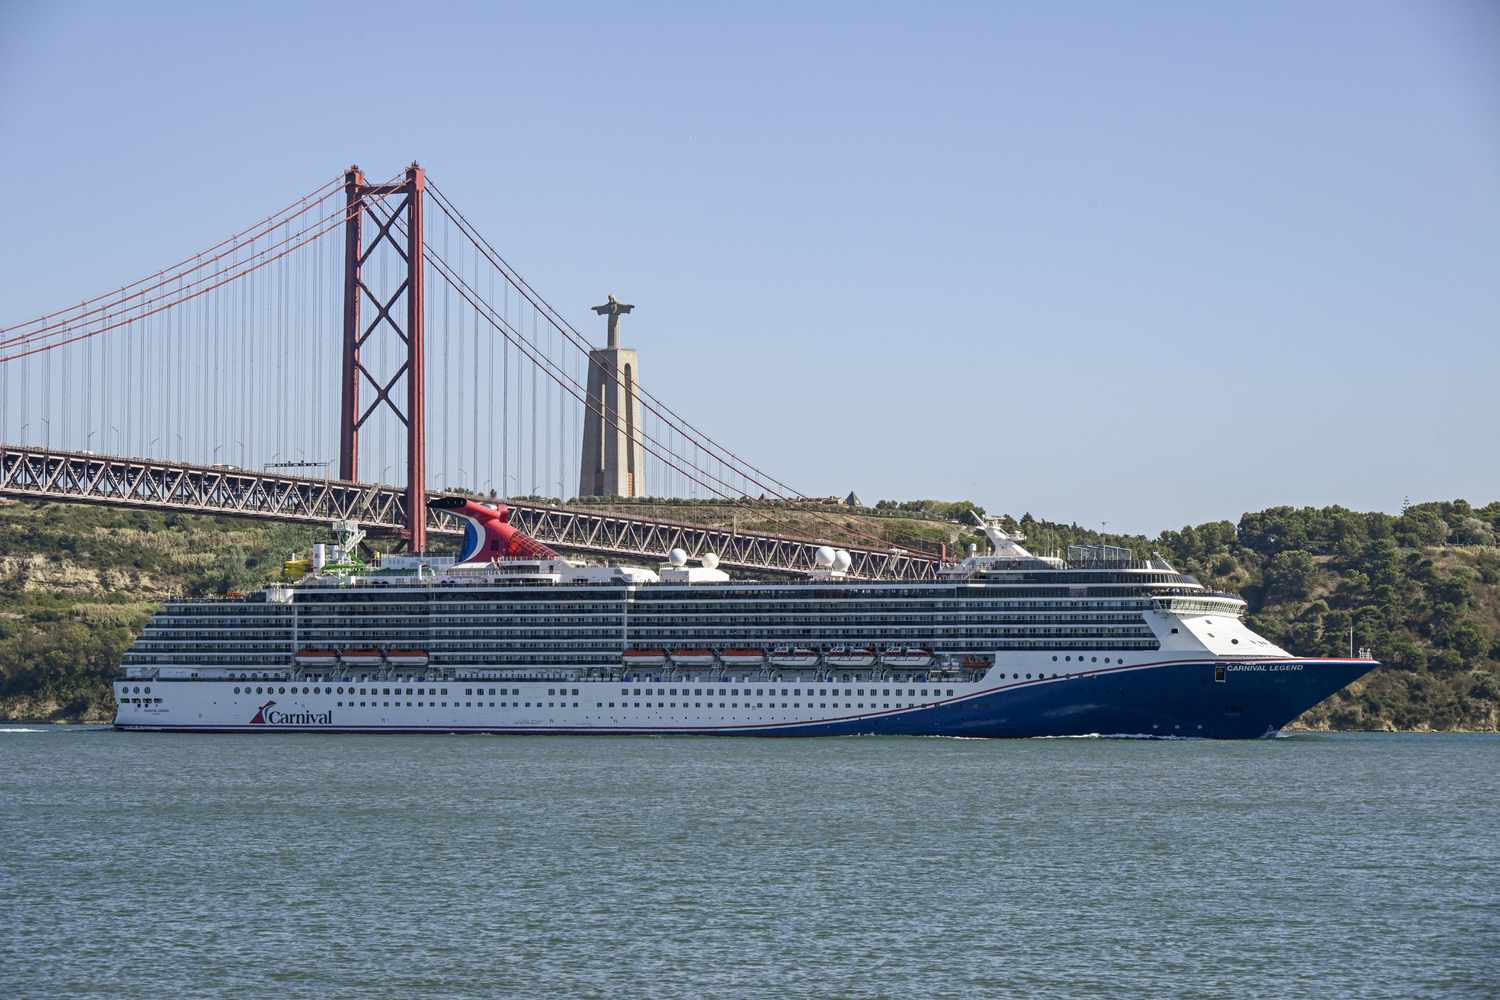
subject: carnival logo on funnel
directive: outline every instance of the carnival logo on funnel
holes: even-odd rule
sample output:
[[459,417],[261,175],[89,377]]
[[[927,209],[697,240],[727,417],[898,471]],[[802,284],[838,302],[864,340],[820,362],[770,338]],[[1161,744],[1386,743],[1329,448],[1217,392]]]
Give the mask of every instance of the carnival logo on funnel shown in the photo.
[[250,721],[249,725],[279,725],[294,726],[317,725],[332,725],[332,710],[322,713],[304,712],[278,712],[273,710],[276,701],[272,700],[261,705],[254,716]]

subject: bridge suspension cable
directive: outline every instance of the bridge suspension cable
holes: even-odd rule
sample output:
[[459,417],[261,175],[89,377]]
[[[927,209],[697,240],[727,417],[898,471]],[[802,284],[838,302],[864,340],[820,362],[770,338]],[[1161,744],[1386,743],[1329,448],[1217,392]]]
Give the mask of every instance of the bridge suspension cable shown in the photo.
[[[434,250],[432,241],[423,241],[424,255],[436,274],[474,309],[487,323],[532,364],[533,380],[538,370],[582,405],[586,414],[611,425],[616,432],[630,433],[618,411],[612,413],[589,397],[586,386],[568,373],[561,364],[538,351],[535,342],[509,323],[452,264]],[[636,429],[645,451],[690,481],[753,515],[766,518],[766,511],[750,507],[735,490],[735,485],[640,427]],[[545,308],[540,297],[521,288],[523,281],[466,222],[446,198],[434,198],[445,216],[455,223],[477,251],[484,254],[494,268],[534,306],[533,318]],[[728,463],[685,429],[685,421],[666,419],[668,426],[723,464],[729,464],[740,476],[780,499],[790,499],[774,487],[745,471],[728,450],[721,447],[717,450],[732,457]],[[596,364],[589,352],[592,346],[561,318],[548,320],[564,339]],[[842,534],[851,534],[849,527],[818,511],[809,511],[815,518],[840,529]],[[879,545],[889,544],[877,536],[856,531],[851,533]],[[775,511],[766,519],[785,522],[787,514]],[[643,409],[653,413],[664,407],[643,405]],[[436,186],[429,181],[427,190],[436,192]],[[535,404],[536,392],[533,386],[532,399]],[[533,446],[532,457],[534,466],[536,451]],[[617,380],[622,390],[629,388]]]
[[95,296],[78,303],[11,326],[0,326],[0,333],[6,333],[41,323],[58,316],[69,314],[102,300],[115,298],[133,288],[166,275],[171,274],[191,263],[196,266],[183,273],[190,273],[203,265],[199,261],[226,246],[242,242],[246,238],[253,239],[273,229],[281,217],[315,199],[322,200],[328,189],[340,183],[340,178],[334,177],[284,208],[198,253],[185,258],[154,273],[126,284],[115,290]]
[[[151,456],[220,467],[237,454],[239,467],[300,467],[339,452],[341,326],[348,322],[347,252],[352,244],[364,276],[353,297],[371,311],[360,320],[361,377],[379,398],[420,385],[432,409],[432,464],[415,464],[412,481],[488,489],[494,495],[565,498],[575,475],[585,420],[638,442],[651,460],[642,472],[646,496],[709,496],[764,523],[790,525],[800,513],[851,536],[847,523],[804,503],[810,499],[714,438],[636,380],[631,383],[593,356],[594,345],[535,289],[434,183],[424,188],[440,211],[409,215],[390,203],[404,191],[397,179],[366,185],[361,174],[355,192],[336,178],[202,251],[105,293],[0,329],[0,441],[51,445],[55,437],[65,449]],[[361,433],[362,479],[389,483],[402,480],[411,445],[405,414],[376,413]],[[392,320],[403,294],[424,319],[427,365],[412,376],[406,326]],[[602,369],[616,389],[637,394],[641,413],[634,422],[587,391],[591,373]],[[417,246],[435,294],[411,295],[406,246]],[[751,507],[753,492],[789,505]],[[368,211],[372,237],[366,242],[355,219]],[[419,221],[420,240],[407,231],[407,217]],[[873,551],[890,543],[865,533]],[[354,240],[326,239],[342,230]]]
[[[281,259],[335,230],[343,223],[346,212],[341,205],[338,212],[325,214],[302,228],[223,267],[185,283],[186,276],[222,259],[239,253],[247,244],[244,240],[192,267],[176,272],[152,285],[66,320],[0,339],[0,363],[64,346],[105,333],[196,299]],[[172,290],[129,306],[124,304],[146,293],[174,283]],[[331,197],[331,193],[300,211],[285,217],[282,224],[304,214]],[[79,328],[74,325],[89,316],[98,316],[81,324],[83,332],[66,336]],[[252,248],[256,240],[270,231],[261,230],[248,240]]]
[[[591,355],[592,344],[539,294],[472,225],[444,194],[437,184],[429,182],[429,190],[440,208],[475,246],[488,256],[491,262],[505,277],[507,281],[537,309],[545,314],[550,324],[575,347],[579,349],[594,367],[603,368]],[[748,470],[747,478],[766,488],[780,499],[808,499],[806,496],[747,462],[688,422],[637,382],[634,390],[647,401],[643,408],[653,412],[673,429],[710,452],[717,450],[731,466]],[[608,375],[621,389],[626,388],[611,370]],[[765,478],[772,486],[768,486],[755,480],[756,476]]]
[[[570,344],[587,358],[590,365],[600,368],[623,392],[631,390],[613,370],[604,369],[591,353],[592,345],[535,291],[474,227],[442,192],[439,186],[429,180],[428,187],[436,204],[470,242],[537,311],[545,315],[550,325]],[[724,465],[774,499],[792,502],[805,501],[810,498],[745,461],[675,413],[637,382],[634,389],[644,400],[642,409],[658,417],[670,430],[719,463]],[[734,499],[734,485],[683,455],[681,451],[638,428],[648,452],[722,499]],[[550,362],[538,363],[551,378],[582,402],[589,413],[607,421],[598,404],[588,399],[586,387]],[[850,534],[878,544],[888,544],[878,536],[855,530],[817,510],[806,511],[817,519],[838,528],[842,534]],[[617,412],[612,420],[615,430],[626,431]],[[731,492],[724,492],[703,481],[711,479]],[[704,478],[690,474],[682,465],[686,464]],[[745,507],[756,515],[764,516],[764,511]]]

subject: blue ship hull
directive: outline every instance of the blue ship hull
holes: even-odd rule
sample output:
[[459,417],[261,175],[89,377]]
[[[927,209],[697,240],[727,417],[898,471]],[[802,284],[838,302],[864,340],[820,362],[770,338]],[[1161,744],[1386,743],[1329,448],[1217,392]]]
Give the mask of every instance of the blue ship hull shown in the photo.
[[1304,712],[1379,665],[1371,660],[1301,660],[1246,663],[1208,660],[1177,662],[1014,684],[929,709],[777,730],[782,735],[889,734],[992,738],[1099,735],[1233,739],[1257,738],[1273,734]]

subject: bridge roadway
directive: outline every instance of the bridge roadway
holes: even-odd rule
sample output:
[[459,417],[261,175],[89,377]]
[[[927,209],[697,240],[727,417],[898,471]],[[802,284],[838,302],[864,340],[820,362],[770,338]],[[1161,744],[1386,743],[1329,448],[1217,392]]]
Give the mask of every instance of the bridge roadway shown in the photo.
[[[405,491],[399,487],[275,474],[269,472],[0,444],[0,496],[325,525],[334,520],[354,520],[369,532],[400,532],[405,520]],[[715,551],[725,568],[782,574],[803,574],[812,568],[819,540],[730,530],[506,500],[512,511],[511,521],[522,531],[561,551],[585,555],[662,560],[672,548],[682,548],[693,558]],[[938,562],[932,555],[907,550],[845,547],[853,558],[849,575],[869,579],[934,579]],[[453,536],[462,535],[462,523],[445,512],[428,508],[428,533]]]

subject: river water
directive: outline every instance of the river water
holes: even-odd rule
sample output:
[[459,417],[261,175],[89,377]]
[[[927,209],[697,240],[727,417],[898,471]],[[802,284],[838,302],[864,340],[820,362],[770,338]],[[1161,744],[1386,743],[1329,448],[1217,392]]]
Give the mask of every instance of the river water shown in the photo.
[[1304,735],[1259,742],[1063,740],[628,738],[123,734],[104,729],[7,725],[0,737],[0,996],[198,997],[481,996],[696,997],[1494,997],[1500,992],[1500,736]]

